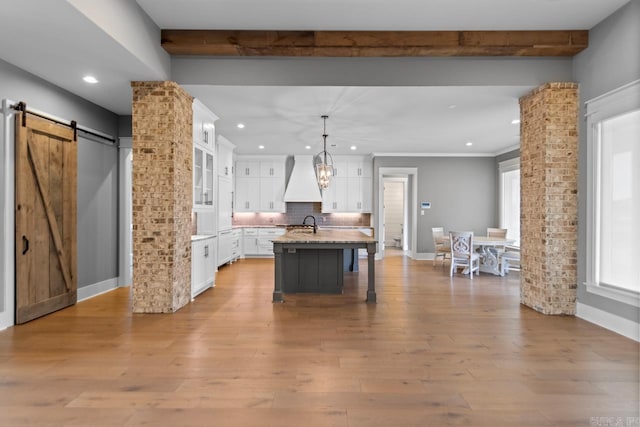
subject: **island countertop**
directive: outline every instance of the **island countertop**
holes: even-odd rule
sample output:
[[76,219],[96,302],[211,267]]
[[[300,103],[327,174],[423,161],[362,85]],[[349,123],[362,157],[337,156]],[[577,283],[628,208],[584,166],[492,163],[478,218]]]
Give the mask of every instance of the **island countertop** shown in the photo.
[[377,243],[376,239],[357,230],[347,229],[319,229],[316,234],[308,230],[298,230],[294,229],[288,231],[283,235],[273,239],[273,243],[307,243],[311,244],[315,243],[338,244]]

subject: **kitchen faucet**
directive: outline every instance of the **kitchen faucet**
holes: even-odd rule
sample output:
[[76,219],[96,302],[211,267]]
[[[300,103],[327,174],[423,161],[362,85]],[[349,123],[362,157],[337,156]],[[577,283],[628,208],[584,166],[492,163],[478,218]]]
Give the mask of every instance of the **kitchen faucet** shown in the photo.
[[317,231],[317,226],[315,217],[312,215],[307,215],[303,220],[302,226],[303,225],[307,225],[306,222],[308,218],[314,219],[313,220],[313,233],[315,234]]

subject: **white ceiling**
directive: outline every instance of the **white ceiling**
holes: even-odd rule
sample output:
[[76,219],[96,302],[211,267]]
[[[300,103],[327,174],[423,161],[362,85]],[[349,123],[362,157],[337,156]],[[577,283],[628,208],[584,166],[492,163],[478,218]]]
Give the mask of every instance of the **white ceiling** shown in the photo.
[[589,29],[628,1],[626,0],[321,0],[165,0],[136,0],[161,28],[172,29],[238,29],[307,30],[522,30]]
[[[629,0],[323,0],[136,0],[110,0],[106,2],[91,0],[23,0],[2,2],[0,18],[0,58],[118,114],[131,114],[130,81],[171,79],[169,56],[159,48],[159,28],[366,30],[415,30],[590,29]],[[327,123],[329,142],[339,144],[334,149],[338,152],[353,144],[358,145],[358,152],[495,153],[518,144],[517,129],[509,122],[518,116],[517,98],[531,88],[522,86],[500,87],[377,87],[187,86],[187,90],[205,102],[221,119],[216,123],[221,133],[238,146],[238,152],[301,152],[307,144],[319,149],[322,121],[319,116],[326,113],[331,116]],[[88,73],[96,74],[101,83],[92,87],[82,82],[81,77]],[[234,126],[241,121],[248,126],[241,132]],[[463,144],[468,141],[475,142],[471,149]],[[264,151],[257,151],[258,144],[266,145]]]
[[[510,122],[519,118],[518,97],[530,91],[531,87],[516,86],[504,87],[357,87],[197,86],[184,85],[185,89],[207,105],[215,106],[215,113],[219,118],[215,129],[236,145],[238,153],[287,154],[318,153],[322,148],[323,121],[320,115],[327,114],[327,149],[333,154],[406,153],[444,154],[461,152],[467,154],[494,153],[519,145],[519,125]],[[245,124],[245,128],[237,129],[238,122]],[[474,143],[470,148],[464,144],[470,141]],[[350,150],[351,145],[358,147],[355,151]]]

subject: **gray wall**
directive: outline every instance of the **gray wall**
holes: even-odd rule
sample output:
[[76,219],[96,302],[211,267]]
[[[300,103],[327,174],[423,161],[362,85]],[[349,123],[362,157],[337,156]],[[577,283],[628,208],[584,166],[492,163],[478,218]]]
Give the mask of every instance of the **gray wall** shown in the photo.
[[83,138],[78,139],[78,189],[77,212],[78,272],[78,287],[89,285],[113,278],[118,276],[118,151],[114,146],[110,146]]
[[[486,234],[486,227],[497,226],[497,194],[494,190],[497,180],[495,158],[491,157],[374,157],[374,189],[379,188],[379,171],[380,167],[417,168],[418,172],[417,185],[418,207],[412,214],[417,215],[417,242],[416,249],[418,253],[433,253],[435,249],[433,243],[431,228],[441,226],[447,231],[473,231],[480,236]],[[420,202],[431,202],[431,209],[425,210],[425,215],[420,215]],[[373,211],[378,213],[379,201],[378,192],[374,190]]]
[[390,86],[507,85],[538,85],[551,81],[567,81],[572,79],[572,58],[373,58],[234,58],[186,57],[174,56],[172,60],[172,79],[180,84],[251,85],[282,85],[286,86],[305,85]]
[[640,78],[640,0],[633,0],[590,31],[588,48],[574,58],[574,78],[580,85],[579,169],[578,262],[578,302],[582,303],[633,321],[638,322],[640,315],[640,309],[622,303],[588,293],[584,285],[586,278],[586,202],[587,180],[587,131],[584,116],[584,103],[589,100]]
[[[118,276],[117,261],[117,243],[118,239],[117,218],[118,197],[117,192],[117,146],[109,146],[79,137],[78,151],[78,286],[82,287]],[[78,124],[114,136],[118,136],[118,116],[100,107],[55,86],[0,59],[0,98],[26,102],[29,107],[69,120],[76,120]]]

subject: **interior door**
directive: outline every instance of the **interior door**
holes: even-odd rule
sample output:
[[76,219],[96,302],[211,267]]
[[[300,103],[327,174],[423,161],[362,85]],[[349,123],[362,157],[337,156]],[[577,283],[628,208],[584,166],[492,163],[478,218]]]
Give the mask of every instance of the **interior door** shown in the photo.
[[15,133],[16,137],[16,179],[15,200],[16,262],[16,324],[23,323],[76,303],[77,297],[76,225],[77,221],[77,143],[71,128],[23,112],[16,115]]

